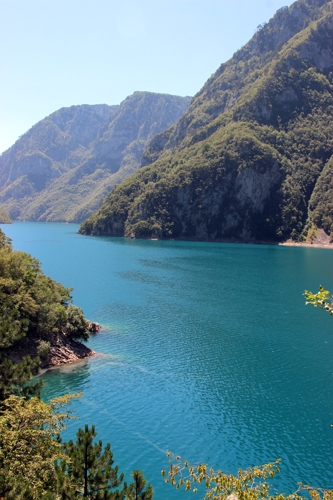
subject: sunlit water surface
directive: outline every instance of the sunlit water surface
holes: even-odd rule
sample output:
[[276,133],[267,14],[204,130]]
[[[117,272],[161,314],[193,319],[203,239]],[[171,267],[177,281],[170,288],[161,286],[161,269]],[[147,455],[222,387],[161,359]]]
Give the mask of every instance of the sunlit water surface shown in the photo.
[[32,254],[41,261],[44,272],[67,286],[74,287],[73,297],[76,304],[83,308],[87,317],[102,324],[104,330],[89,341],[89,347],[100,353],[86,362],[46,372],[43,376],[45,398],[82,391],[84,396],[73,405],[80,420],[71,422],[63,438],[73,438],[78,427],[86,423],[94,424],[103,443],[111,442],[115,462],[128,476],[132,469],[141,469],[155,488],[155,500],[182,499],[193,494],[178,491],[164,484],[159,472],[169,464],[164,451],[168,449],[195,463],[204,462],[229,472],[282,458],[282,471],[273,484],[281,491],[293,492],[298,481],[318,486],[333,487],[332,451],[333,437],[333,317],[304,304],[303,289],[317,290],[320,283],[333,291],[333,251],[321,249],[235,244],[128,240],[120,238],[101,238],[76,235],[77,224],[14,223],[2,227],[13,240],[14,247]]

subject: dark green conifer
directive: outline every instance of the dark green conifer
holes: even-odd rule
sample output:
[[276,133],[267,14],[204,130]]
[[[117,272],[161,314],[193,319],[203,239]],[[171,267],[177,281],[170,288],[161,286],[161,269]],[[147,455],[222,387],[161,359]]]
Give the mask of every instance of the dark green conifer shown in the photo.
[[64,444],[64,452],[70,458],[70,462],[64,462],[60,468],[62,473],[67,475],[69,485],[71,485],[69,490],[63,492],[62,498],[86,498],[92,500],[120,500],[126,498],[127,485],[126,482],[121,490],[116,489],[121,485],[124,475],[122,474],[118,475],[118,466],[113,467],[113,455],[109,442],[103,450],[102,440],[92,443],[97,434],[95,430],[95,426],[90,427],[86,424],[84,429],[79,429],[76,435],[76,442],[70,441]]
[[131,474],[134,481],[129,487],[128,494],[128,500],[153,500],[153,487],[149,484],[145,490],[147,482],[141,470],[134,470]]

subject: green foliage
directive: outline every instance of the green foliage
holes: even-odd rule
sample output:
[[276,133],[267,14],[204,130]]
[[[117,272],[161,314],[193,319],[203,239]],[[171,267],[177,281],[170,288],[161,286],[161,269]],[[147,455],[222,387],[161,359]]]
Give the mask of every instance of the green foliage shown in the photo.
[[3,224],[8,224],[12,223],[12,220],[10,216],[4,209],[0,208],[0,223]]
[[0,496],[9,499],[21,500],[56,499],[57,477],[55,465],[56,461],[66,458],[63,448],[58,439],[60,433],[65,427],[65,423],[70,417],[69,413],[63,409],[73,396],[66,396],[54,399],[48,404],[35,397],[28,400],[15,396],[11,396],[0,405]]
[[270,490],[271,486],[269,482],[280,470],[279,464],[280,460],[275,462],[251,468],[245,470],[239,469],[237,475],[223,473],[221,470],[216,471],[205,464],[200,464],[195,466],[191,465],[186,461],[182,461],[181,457],[168,452],[170,466],[168,471],[162,470],[161,474],[165,478],[165,482],[170,484],[178,489],[183,488],[187,491],[191,490],[195,493],[201,492],[204,487],[206,491],[204,499],[225,500],[261,500],[265,499],[270,500],[304,500],[304,497],[300,495],[301,492],[308,493],[313,500],[333,500],[333,491],[314,488],[300,484],[296,492],[289,495],[280,494],[272,495]]
[[38,369],[39,359],[31,360],[29,356],[20,355],[31,351],[35,355],[46,356],[50,338],[53,334],[64,333],[76,340],[88,340],[88,322],[84,317],[81,309],[71,304],[71,289],[67,288],[44,275],[37,260],[25,252],[12,251],[10,239],[8,239],[0,228],[0,383],[0,400],[12,394],[22,394],[22,387]]
[[131,474],[133,479],[133,483],[129,487],[127,491],[127,500],[153,500],[153,489],[151,485],[147,485],[147,482],[143,475],[142,470],[134,470]]
[[64,451],[70,459],[70,462],[65,461],[60,466],[62,470],[69,478],[69,480],[75,492],[72,498],[88,498],[92,500],[111,500],[121,498],[124,492],[120,492],[114,489],[119,487],[123,480],[123,473],[118,478],[118,467],[113,467],[113,456],[109,443],[104,449],[101,440],[93,444],[93,441],[97,434],[93,425],[90,430],[87,424],[84,429],[78,429],[76,442],[70,441],[64,444]]
[[74,340],[88,340],[89,336],[89,328],[88,330],[89,322],[85,318],[82,309],[70,303],[66,310],[66,323],[64,329],[66,335]]
[[333,178],[332,174],[333,164],[333,156],[326,164],[319,177],[311,196],[309,204],[309,223],[311,227],[319,228],[323,228],[327,234],[333,238]]
[[128,486],[126,482],[122,485],[124,474],[119,474],[118,466],[114,466],[113,455],[109,442],[104,448],[101,440],[93,442],[97,434],[94,426],[85,425],[85,429],[79,429],[77,433],[75,443],[71,440],[63,445],[63,449],[67,458],[61,461],[57,468],[58,477],[61,483],[68,485],[63,490],[61,498],[66,499],[73,499],[86,498],[92,500],[152,500],[153,496],[153,490],[151,484],[146,487],[147,482],[140,470],[133,470],[132,475],[134,482]]
[[329,291],[328,291],[321,286],[320,285],[319,290],[316,294],[314,294],[306,289],[304,293],[306,300],[306,304],[314,305],[314,307],[326,310],[331,315],[333,315],[333,300],[331,295]]
[[13,394],[23,396],[27,396],[32,394],[37,395],[42,385],[41,381],[27,385],[26,384],[30,379],[32,375],[36,375],[40,365],[39,358],[31,359],[30,356],[25,356],[18,362],[14,362],[6,356],[6,351],[0,357],[0,402]]
[[48,358],[50,353],[50,349],[51,345],[50,342],[48,342],[44,340],[40,340],[39,342],[38,340],[37,352],[38,356],[43,360],[49,359]]
[[8,237],[6,236],[4,232],[0,229],[0,249],[4,249],[11,250],[11,242],[12,240]]

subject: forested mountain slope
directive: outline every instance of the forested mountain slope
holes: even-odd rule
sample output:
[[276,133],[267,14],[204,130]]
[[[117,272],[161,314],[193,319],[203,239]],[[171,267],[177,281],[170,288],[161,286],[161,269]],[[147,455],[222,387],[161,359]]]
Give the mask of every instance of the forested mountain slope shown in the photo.
[[301,239],[314,227],[324,228],[329,234],[333,232],[332,180],[333,158],[333,0],[299,0],[287,8],[280,9],[268,23],[260,27],[252,39],[227,62],[221,66],[194,98],[188,110],[175,125],[155,137],[143,154],[143,164],[147,165],[113,190],[100,209],[82,225],[80,231],[87,234],[103,234],[142,237],[206,239],[230,239],[243,241]]
[[5,224],[12,223],[12,220],[8,213],[3,209],[0,206],[0,224]]
[[190,98],[143,92],[135,92],[118,106],[96,105],[83,105],[60,109],[35,125],[0,157],[0,204],[16,219],[47,221],[81,221],[97,209],[101,201],[117,182],[119,183],[140,167],[141,155],[150,140],[157,134],[175,122],[189,106]]

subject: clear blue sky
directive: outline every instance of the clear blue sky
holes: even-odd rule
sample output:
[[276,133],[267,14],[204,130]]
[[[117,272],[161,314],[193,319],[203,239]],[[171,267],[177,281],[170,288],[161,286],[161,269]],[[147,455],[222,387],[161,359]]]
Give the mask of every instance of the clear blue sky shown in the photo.
[[17,138],[38,121],[61,107],[77,104],[118,104],[129,95],[138,90],[181,95],[194,95],[217,68],[250,39],[259,24],[269,20],[280,7],[294,3],[288,0],[0,0],[0,153],[11,146]]

